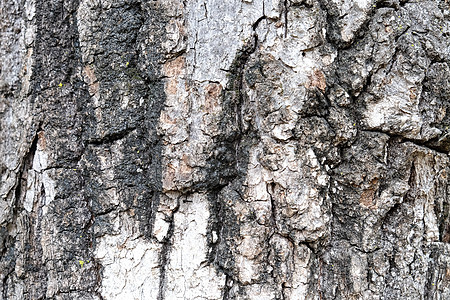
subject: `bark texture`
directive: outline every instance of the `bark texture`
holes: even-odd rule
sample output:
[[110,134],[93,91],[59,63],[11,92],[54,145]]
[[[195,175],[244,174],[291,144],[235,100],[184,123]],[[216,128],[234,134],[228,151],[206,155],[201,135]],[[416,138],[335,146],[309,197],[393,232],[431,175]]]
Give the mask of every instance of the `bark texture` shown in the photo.
[[4,0],[0,1],[0,299],[154,299],[159,300],[196,299],[281,299],[450,299],[450,158],[450,5],[447,1],[359,0],[202,0]]

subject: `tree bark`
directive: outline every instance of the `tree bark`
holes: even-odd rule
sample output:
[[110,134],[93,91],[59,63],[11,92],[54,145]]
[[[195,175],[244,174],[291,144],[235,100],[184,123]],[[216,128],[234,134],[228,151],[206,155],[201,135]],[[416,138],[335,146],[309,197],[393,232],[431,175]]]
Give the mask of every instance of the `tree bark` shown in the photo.
[[358,0],[215,0],[193,1],[171,0],[6,0],[0,2],[0,299],[315,299],[450,299],[450,208],[448,175],[450,171],[450,14],[448,1]]

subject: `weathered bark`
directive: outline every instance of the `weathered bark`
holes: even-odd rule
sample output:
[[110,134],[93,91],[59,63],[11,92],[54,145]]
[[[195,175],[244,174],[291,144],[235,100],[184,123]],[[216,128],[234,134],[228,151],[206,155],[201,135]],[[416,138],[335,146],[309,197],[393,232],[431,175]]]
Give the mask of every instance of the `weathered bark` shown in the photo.
[[447,1],[228,0],[183,1],[179,0],[5,0],[0,2],[0,197],[0,299],[450,299],[450,208],[448,176],[450,169],[450,13]]

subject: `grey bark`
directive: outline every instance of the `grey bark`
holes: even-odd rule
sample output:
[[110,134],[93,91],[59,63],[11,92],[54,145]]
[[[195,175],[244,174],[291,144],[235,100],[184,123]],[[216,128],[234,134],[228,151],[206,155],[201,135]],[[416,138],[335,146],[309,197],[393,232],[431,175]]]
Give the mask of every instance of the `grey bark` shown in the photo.
[[0,299],[409,299],[450,299],[450,206],[448,177],[450,142],[450,5],[447,1],[253,0],[156,1],[129,0],[5,0],[0,3]]

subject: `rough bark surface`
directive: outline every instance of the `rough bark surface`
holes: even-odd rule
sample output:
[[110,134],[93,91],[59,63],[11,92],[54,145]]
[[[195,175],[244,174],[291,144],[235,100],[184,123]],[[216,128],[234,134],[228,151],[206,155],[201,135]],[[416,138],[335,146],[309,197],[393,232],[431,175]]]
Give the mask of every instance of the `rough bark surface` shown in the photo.
[[193,1],[171,0],[2,0],[0,4],[0,299],[259,299],[450,299],[450,160],[450,5],[447,1],[359,0],[213,0]]

